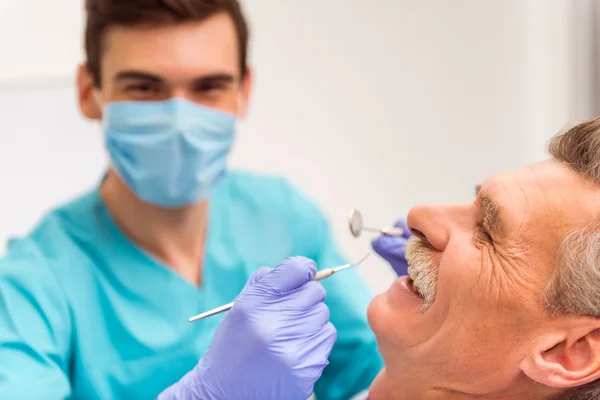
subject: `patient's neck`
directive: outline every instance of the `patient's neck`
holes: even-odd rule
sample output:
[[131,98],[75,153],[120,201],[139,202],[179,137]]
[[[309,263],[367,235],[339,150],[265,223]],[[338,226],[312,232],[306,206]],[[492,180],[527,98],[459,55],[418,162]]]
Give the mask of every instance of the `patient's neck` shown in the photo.
[[434,396],[429,387],[417,379],[402,379],[406,376],[391,377],[388,371],[384,368],[373,382],[369,390],[369,400],[410,400],[408,399],[431,400],[439,398]]
[[384,368],[374,381],[369,390],[369,400],[465,400],[485,399],[488,398],[496,400],[544,400],[550,398],[552,394],[556,394],[552,389],[546,388],[522,386],[518,383],[507,392],[502,394],[496,393],[487,396],[483,395],[474,395],[436,387],[426,382],[421,382],[418,378],[405,376],[390,376]]

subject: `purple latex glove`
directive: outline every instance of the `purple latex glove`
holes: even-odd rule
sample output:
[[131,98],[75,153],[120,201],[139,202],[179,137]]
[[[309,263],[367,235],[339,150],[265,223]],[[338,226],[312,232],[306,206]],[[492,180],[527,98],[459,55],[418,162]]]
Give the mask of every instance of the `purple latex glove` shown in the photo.
[[412,234],[408,228],[405,220],[401,219],[396,222],[394,226],[404,229],[404,235],[401,237],[397,237],[382,235],[372,241],[372,246],[376,253],[390,263],[398,276],[403,276],[408,274],[408,265],[405,256],[406,245]]
[[312,280],[316,273],[316,264],[311,260],[299,256],[286,260],[274,269],[263,267],[254,273],[236,300],[234,305],[218,327],[207,351],[194,369],[160,395],[158,400],[227,400],[236,399],[277,400],[281,399],[306,400],[311,396],[315,383],[328,363],[328,357],[336,340],[336,330],[329,321],[329,310],[324,303],[325,291],[321,284]]

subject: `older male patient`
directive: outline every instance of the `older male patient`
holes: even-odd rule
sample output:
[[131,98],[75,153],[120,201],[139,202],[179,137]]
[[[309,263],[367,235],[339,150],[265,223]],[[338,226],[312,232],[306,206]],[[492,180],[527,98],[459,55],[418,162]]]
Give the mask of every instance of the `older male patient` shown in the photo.
[[[401,277],[370,303],[367,315],[385,365],[369,389],[368,400],[460,400],[464,399],[545,400],[600,400],[600,119],[581,124],[552,140],[550,147],[552,159],[514,171],[496,174],[477,186],[475,202],[462,205],[418,206],[409,212],[408,227],[414,235],[406,247],[410,276]],[[261,269],[253,275],[215,335],[208,351],[196,368],[164,394],[161,399],[190,398],[189,394],[203,392],[197,399],[305,399],[324,368],[335,337],[332,333],[322,287],[312,280],[316,271],[314,261],[293,257],[274,269]],[[386,258],[392,262],[404,257],[405,240],[398,239],[396,258],[390,253]],[[215,361],[224,357],[236,373],[220,368]],[[238,350],[234,353],[227,351],[233,342]]]
[[374,299],[369,308],[369,320],[385,363],[385,368],[370,388],[369,399],[553,399],[588,400],[600,398],[600,118],[577,126],[552,139],[549,149],[552,159],[517,170],[495,174],[476,188],[476,199],[472,204],[415,206],[409,214],[407,223],[414,235],[407,248],[410,277],[399,278],[387,291]]

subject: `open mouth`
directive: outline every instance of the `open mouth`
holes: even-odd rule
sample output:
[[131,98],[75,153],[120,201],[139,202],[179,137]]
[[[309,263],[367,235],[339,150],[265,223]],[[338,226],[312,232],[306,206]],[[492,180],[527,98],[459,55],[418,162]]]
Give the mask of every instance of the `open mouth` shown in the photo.
[[410,291],[412,291],[415,295],[424,300],[424,298],[418,289],[415,285],[413,279],[411,278],[409,278],[407,282],[407,285]]

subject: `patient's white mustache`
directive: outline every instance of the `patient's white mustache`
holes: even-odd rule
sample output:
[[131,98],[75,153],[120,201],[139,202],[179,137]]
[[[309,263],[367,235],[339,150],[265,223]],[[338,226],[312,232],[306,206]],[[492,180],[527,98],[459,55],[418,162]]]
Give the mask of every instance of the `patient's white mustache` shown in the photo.
[[413,281],[413,285],[425,301],[424,310],[428,309],[433,303],[437,295],[437,284],[438,272],[436,267],[433,263],[433,257],[432,250],[425,244],[423,240],[417,237],[412,237],[409,241],[406,248],[406,256],[409,266],[408,271],[410,276]]

